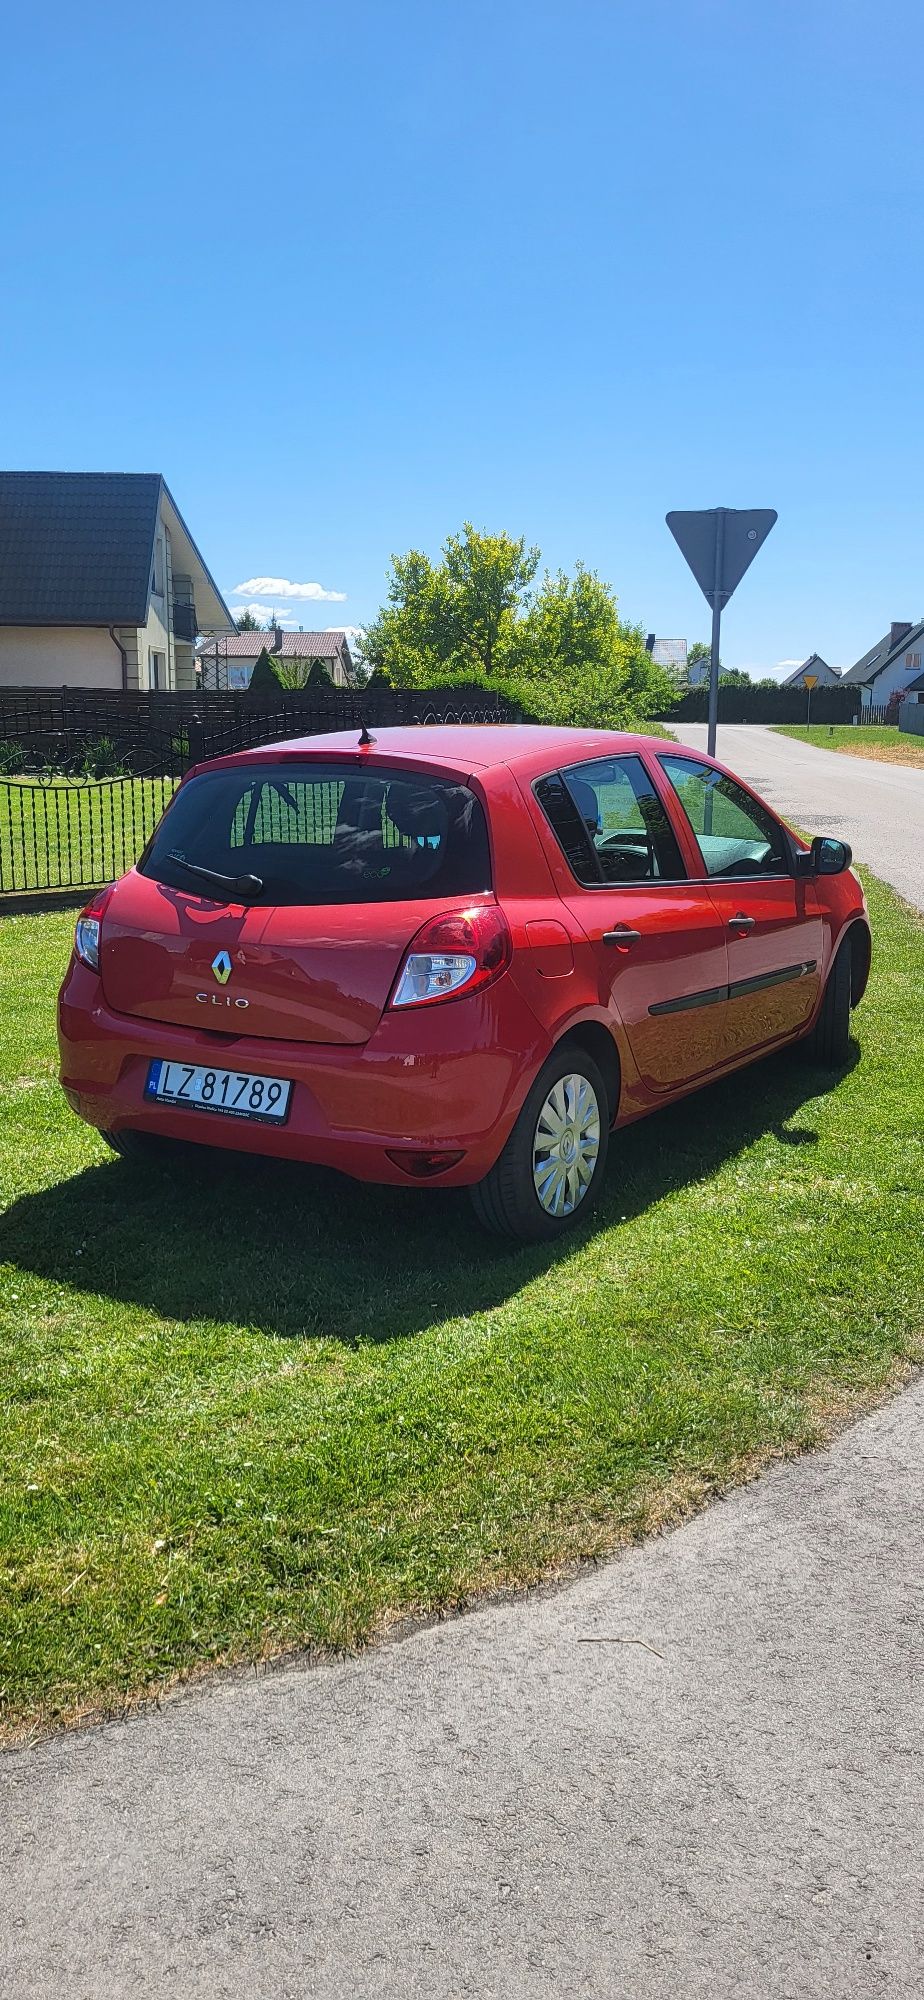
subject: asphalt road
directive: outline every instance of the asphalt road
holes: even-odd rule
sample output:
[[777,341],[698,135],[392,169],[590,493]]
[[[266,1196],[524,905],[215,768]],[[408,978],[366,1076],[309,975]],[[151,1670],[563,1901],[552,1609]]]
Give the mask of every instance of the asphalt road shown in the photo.
[[[0,1991],[6,2000],[117,2000],[138,1992],[171,2000],[295,2000],[603,1996],[608,2000],[785,2000],[918,2000],[924,1986],[924,1383],[918,1383],[823,1454],[777,1469],[680,1529],[557,1589],[440,1624],[353,1661],[212,1683],[128,1723],[70,1735],[0,1759]],[[924,775],[809,750],[760,729],[722,729],[718,752],[800,824],[845,834],[862,858],[924,907]]]
[[[755,787],[782,816],[809,831],[844,838],[852,845],[856,858],[868,864],[908,900],[924,910],[924,770],[821,750],[755,725],[719,726],[717,741],[717,758]],[[696,748],[706,749],[706,725],[676,725],[677,739]]]
[[355,1661],[213,1684],[133,1721],[53,1741],[3,1759],[0,1985],[5,2000],[99,2000],[139,1993],[172,1999],[498,1996],[498,2000],[619,1996],[619,2000],[919,1998],[924,1982],[924,1689],[920,1670],[924,1621],[924,1383],[919,1383],[820,1455],[775,1470],[686,1525],[563,1587],[435,1626]]

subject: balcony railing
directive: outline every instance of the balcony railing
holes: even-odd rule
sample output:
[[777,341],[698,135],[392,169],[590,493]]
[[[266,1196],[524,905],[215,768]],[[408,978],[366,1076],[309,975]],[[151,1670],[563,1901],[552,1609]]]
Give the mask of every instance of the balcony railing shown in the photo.
[[173,601],[172,627],[175,637],[182,642],[195,643],[197,632],[196,608],[194,602]]

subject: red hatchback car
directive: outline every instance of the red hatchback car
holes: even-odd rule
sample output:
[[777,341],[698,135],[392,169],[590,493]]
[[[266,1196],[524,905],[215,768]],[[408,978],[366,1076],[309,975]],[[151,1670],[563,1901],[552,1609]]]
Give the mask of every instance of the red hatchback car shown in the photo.
[[442,726],[333,734],[272,745],[216,760],[188,773],[136,866],[82,913],[58,1006],[62,1084],[72,1108],[131,1156],[180,1140],[322,1164],[367,1181],[467,1186],[482,1223],[520,1238],[551,1237],[590,1211],[601,1189],[610,1131],[788,1042],[808,1041],[815,1059],[835,1067],[847,1054],[850,1012],[866,988],[871,948],[865,902],[844,843],[823,837],[806,848],[755,795],[711,760],[660,739],[606,732],[519,726]]

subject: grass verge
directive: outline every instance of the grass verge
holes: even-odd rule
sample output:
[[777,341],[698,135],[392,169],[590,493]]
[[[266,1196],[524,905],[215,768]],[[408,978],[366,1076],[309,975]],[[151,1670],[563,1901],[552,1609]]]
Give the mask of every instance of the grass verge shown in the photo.
[[775,732],[818,747],[850,755],[924,768],[924,738],[903,733],[896,727],[870,725],[863,726],[818,724],[809,726],[774,725]]
[[478,1235],[458,1197],[357,1187],[310,1172],[201,1154],[169,1177],[127,1168],[67,1111],[54,1082],[53,995],[68,952],[72,918],[55,914],[8,919],[0,928],[3,1005],[0,1267],[0,1690],[8,1730],[113,1708],[210,1663],[256,1658],[295,1645],[355,1647],[401,1614],[433,1612],[494,1588],[516,1586],[661,1525],[775,1456],[809,1448],[921,1357],[924,1320],[924,1078],[918,1057],[924,926],[890,891],[869,884],[877,946],[870,992],[856,1019],[863,1057],[835,1084],[790,1053],[618,1136],[599,1220],[558,1249],[509,1250]]

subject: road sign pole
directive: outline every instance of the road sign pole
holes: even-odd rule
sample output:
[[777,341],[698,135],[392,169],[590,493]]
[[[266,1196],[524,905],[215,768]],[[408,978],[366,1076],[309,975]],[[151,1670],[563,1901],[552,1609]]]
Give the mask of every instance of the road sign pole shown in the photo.
[[725,509],[721,508],[716,511],[715,553],[714,576],[712,596],[712,623],[707,747],[709,756],[714,756],[716,751],[717,720],[720,659],[721,586],[722,581],[724,556]]
[[778,518],[775,509],[714,509],[669,512],[666,517],[667,525],[712,610],[712,630],[708,712],[708,754],[715,755],[717,724],[721,613]]
[[809,685],[807,691],[807,719],[806,726],[810,727],[812,689]]

